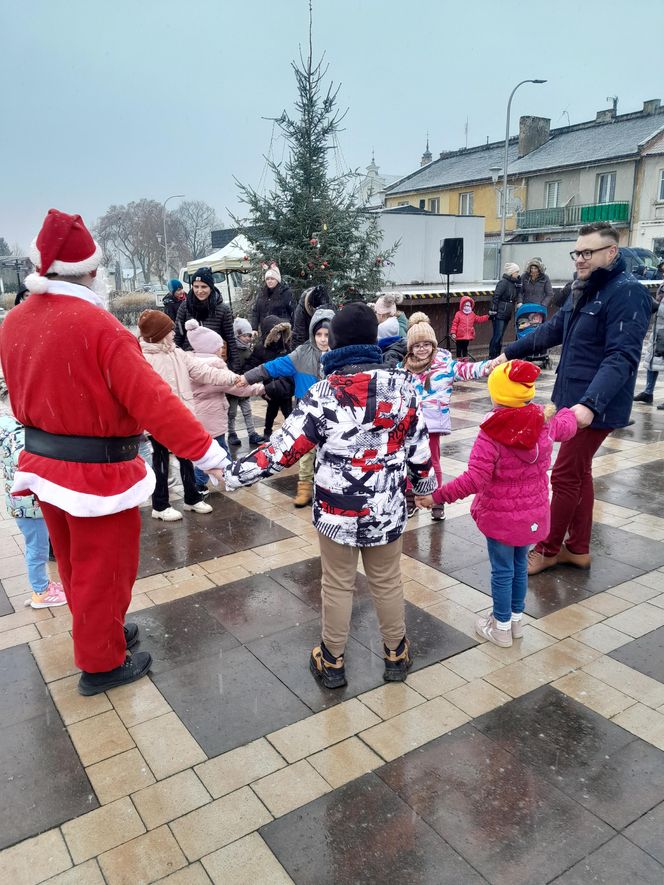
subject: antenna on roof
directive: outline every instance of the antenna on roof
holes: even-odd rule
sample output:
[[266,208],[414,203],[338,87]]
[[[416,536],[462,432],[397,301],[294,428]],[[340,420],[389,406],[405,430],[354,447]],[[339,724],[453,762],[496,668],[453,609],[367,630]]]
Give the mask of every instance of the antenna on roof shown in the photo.
[[465,133],[465,147],[467,150],[468,146],[468,139],[469,121],[467,116],[464,129]]

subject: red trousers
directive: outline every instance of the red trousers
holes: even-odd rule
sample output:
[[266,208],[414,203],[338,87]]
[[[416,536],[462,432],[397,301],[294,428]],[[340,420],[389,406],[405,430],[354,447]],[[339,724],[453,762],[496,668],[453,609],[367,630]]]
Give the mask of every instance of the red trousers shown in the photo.
[[107,516],[84,518],[74,516],[46,502],[40,502],[55,554],[61,579],[73,619],[74,662],[82,670],[88,672],[106,672],[125,663],[126,647],[123,626],[138,568],[140,541],[140,516],[138,507]]
[[581,430],[571,439],[562,443],[551,475],[552,490],[550,531],[548,537],[536,545],[536,550],[546,556],[557,556],[567,534],[566,547],[573,553],[584,554],[589,552],[592,527],[594,496],[592,472],[592,459],[611,430],[586,428]]

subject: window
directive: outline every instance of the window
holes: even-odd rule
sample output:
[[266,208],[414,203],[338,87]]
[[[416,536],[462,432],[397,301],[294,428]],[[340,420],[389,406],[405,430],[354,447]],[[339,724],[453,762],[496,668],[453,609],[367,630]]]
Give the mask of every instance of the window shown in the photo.
[[435,213],[439,213],[440,209],[440,198],[431,198],[428,202],[428,211]]
[[616,172],[610,172],[608,173],[602,173],[597,175],[597,202],[603,204],[612,203],[615,198]]
[[473,192],[459,193],[459,215],[464,215],[471,216],[474,214],[473,205]]
[[419,202],[419,208],[422,209],[426,209],[426,200],[424,199],[420,199]]
[[404,206],[408,206],[410,205],[408,201],[401,201],[397,203],[397,206],[401,207]]
[[[514,188],[508,185],[507,194],[507,212],[506,217],[510,217],[513,215],[514,207],[514,196],[513,194]],[[497,189],[496,194],[496,214],[498,218],[502,218],[502,187]]]
[[560,184],[560,180],[546,182],[545,189],[545,208],[549,209],[552,208],[556,208],[559,206]]
[[664,201],[664,169],[660,171],[659,185],[658,192],[658,198],[657,196],[658,201]]

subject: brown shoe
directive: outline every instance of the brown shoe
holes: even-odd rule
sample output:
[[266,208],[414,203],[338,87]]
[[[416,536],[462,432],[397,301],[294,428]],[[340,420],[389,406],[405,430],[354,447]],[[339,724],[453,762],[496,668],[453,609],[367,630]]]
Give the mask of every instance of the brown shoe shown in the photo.
[[527,571],[528,575],[535,575],[547,569],[554,567],[558,564],[558,556],[546,556],[533,549],[528,553],[528,562]]
[[589,569],[591,565],[591,556],[589,553],[581,554],[572,553],[563,543],[558,555],[558,563],[569,565],[582,569]]
[[312,500],[313,482],[308,482],[298,481],[296,497],[294,499],[294,506],[298,508],[304,507],[311,504]]

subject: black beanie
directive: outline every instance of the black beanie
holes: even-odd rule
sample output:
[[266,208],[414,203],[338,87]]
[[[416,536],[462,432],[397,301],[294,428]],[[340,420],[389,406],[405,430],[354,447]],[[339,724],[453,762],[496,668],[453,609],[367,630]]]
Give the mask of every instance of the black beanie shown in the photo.
[[211,290],[215,291],[215,283],[213,274],[210,268],[199,268],[191,278],[192,285],[197,280],[199,280],[208,286]]
[[377,338],[378,323],[376,315],[372,308],[362,302],[353,302],[346,305],[336,313],[331,322],[331,348],[335,349],[351,345],[357,345],[376,344]]

